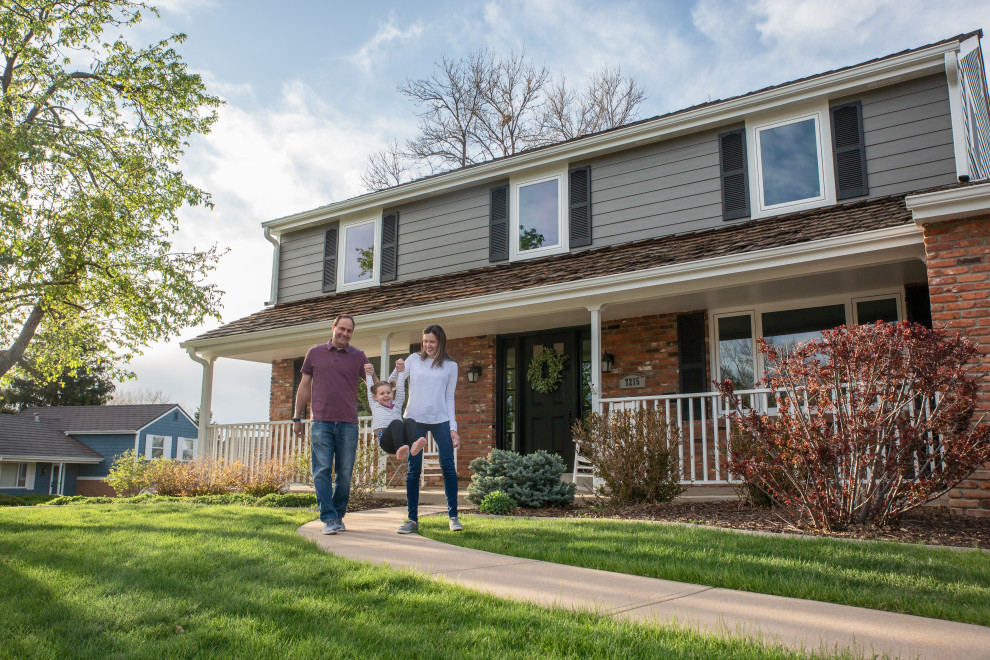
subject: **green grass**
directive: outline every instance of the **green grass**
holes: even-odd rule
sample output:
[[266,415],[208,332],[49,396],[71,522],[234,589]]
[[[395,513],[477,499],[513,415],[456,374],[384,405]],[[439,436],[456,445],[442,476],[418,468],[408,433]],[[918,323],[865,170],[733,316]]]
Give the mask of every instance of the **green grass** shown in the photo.
[[704,585],[851,605],[990,626],[990,554],[884,542],[853,542],[837,540],[772,537],[687,526],[628,521],[515,518],[464,516],[465,533],[449,533],[445,519],[425,516],[420,522],[420,533],[440,541],[513,556]]
[[0,521],[0,658],[115,658],[256,657],[289,658],[366,657],[455,658],[468,657],[803,658],[779,649],[764,649],[746,640],[699,635],[667,626],[649,626],[508,601],[436,582],[417,574],[336,558],[301,538],[295,528],[313,518],[307,511],[167,502],[3,509]]

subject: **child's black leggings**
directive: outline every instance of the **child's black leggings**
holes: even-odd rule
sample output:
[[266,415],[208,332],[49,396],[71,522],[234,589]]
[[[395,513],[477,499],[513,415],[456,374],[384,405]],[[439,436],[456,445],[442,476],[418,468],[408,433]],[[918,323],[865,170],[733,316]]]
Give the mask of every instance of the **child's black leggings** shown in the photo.
[[418,426],[415,420],[411,419],[405,419],[403,420],[393,420],[381,433],[379,437],[379,443],[383,451],[392,455],[396,454],[397,450],[404,445],[411,445],[418,437]]

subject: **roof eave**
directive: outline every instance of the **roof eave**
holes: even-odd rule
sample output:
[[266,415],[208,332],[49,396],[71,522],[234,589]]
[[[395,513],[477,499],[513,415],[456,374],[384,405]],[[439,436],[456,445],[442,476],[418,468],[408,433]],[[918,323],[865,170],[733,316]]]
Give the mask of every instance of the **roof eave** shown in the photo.
[[741,121],[748,115],[791,104],[805,102],[815,98],[841,96],[900,79],[909,79],[945,70],[945,53],[959,50],[960,40],[952,40],[943,43],[816,77],[663,117],[466,168],[264,222],[262,226],[277,235],[311,226],[341,216],[385,208],[448,190],[505,178],[515,171],[546,166],[564,161],[574,161],[695,131]]

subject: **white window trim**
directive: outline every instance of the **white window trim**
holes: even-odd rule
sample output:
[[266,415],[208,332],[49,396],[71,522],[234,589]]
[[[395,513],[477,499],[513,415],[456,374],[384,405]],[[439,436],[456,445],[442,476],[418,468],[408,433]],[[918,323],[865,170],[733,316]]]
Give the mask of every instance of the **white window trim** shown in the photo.
[[[509,222],[510,228],[509,235],[510,261],[524,260],[569,252],[568,210],[567,170],[565,169],[510,182],[510,201]],[[519,197],[518,190],[522,187],[547,182],[555,179],[558,183],[558,233],[559,241],[557,245],[525,251],[520,251],[518,247],[519,237]]]
[[891,298],[895,298],[898,312],[898,320],[904,320],[903,290],[881,290],[842,294],[813,298],[802,298],[779,302],[752,305],[741,308],[726,308],[709,311],[710,343],[710,362],[713,374],[720,377],[721,371],[718,350],[717,318],[721,317],[751,315],[753,330],[754,380],[759,381],[765,373],[764,357],[757,347],[757,339],[763,337],[762,318],[763,313],[842,304],[845,308],[845,318],[857,324],[855,302]]
[[183,461],[182,454],[183,445],[184,441],[188,441],[192,443],[192,454],[194,459],[197,454],[197,450],[198,438],[180,437],[177,438],[176,449],[176,460],[182,462],[189,462],[187,461]]
[[[750,199],[755,201],[751,205],[751,215],[753,219],[833,205],[836,203],[830,115],[827,102],[797,111],[793,110],[786,113],[777,113],[750,119],[746,121]],[[816,137],[818,142],[821,194],[817,197],[772,205],[765,205],[763,201],[762,168],[759,136],[761,131],[802,121],[814,118],[817,126]]]
[[[376,217],[366,217],[340,222],[338,227],[337,284],[337,292],[343,291],[378,286],[380,282],[380,261],[381,257],[380,240],[382,229],[381,224],[382,220],[380,212]],[[345,268],[346,232],[347,228],[370,223],[374,224],[373,248],[374,252],[374,260],[371,278],[357,282],[345,283]]]
[[152,452],[154,441],[154,439],[159,438],[163,439],[163,451],[162,458],[168,459],[172,457],[171,448],[172,450],[172,436],[154,435],[149,434],[146,438],[146,458],[152,461]]

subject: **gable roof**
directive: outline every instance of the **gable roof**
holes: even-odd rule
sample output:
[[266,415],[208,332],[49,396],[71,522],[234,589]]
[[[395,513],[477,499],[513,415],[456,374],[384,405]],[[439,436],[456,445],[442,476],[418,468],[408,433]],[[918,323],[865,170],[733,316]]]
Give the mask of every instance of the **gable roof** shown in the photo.
[[0,458],[7,460],[13,459],[30,460],[45,460],[74,463],[98,463],[105,459],[102,455],[59,430],[54,422],[22,414],[16,415],[0,415]]
[[390,207],[411,200],[432,195],[444,190],[507,177],[516,170],[570,160],[582,160],[610,150],[644,144],[675,135],[740,121],[747,113],[769,109],[783,103],[836,94],[843,95],[874,86],[891,77],[911,77],[944,71],[944,53],[959,49],[959,44],[971,38],[982,38],[983,30],[975,30],[922,46],[901,51],[859,63],[807,76],[723,99],[710,101],[602,131],[529,149],[513,154],[424,177],[392,187],[364,194],[261,223],[267,232],[278,234],[322,223],[343,215]]
[[875,199],[740,223],[700,232],[674,235],[517,262],[506,263],[454,273],[333,294],[277,305],[227,324],[196,337],[191,342],[251,333],[331,320],[340,313],[359,315],[557,284],[785,246],[914,223],[905,203],[906,193]]
[[185,417],[190,418],[177,404],[171,403],[157,404],[68,406],[60,406],[29,408],[20,412],[17,416],[33,417],[37,415],[44,421],[50,422],[57,428],[67,433],[122,432],[135,433],[141,429],[174,409],[178,409]]

